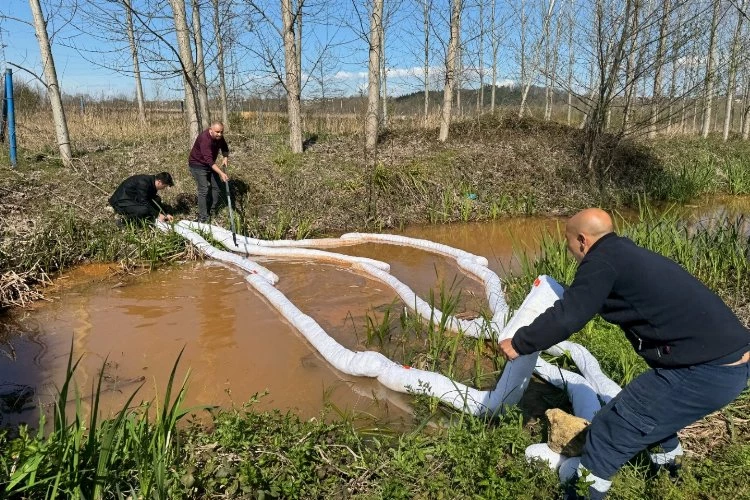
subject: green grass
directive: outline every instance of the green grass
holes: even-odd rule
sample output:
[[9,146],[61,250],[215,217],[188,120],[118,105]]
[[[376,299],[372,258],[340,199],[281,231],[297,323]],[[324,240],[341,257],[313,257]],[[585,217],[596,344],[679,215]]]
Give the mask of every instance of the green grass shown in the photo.
[[[177,437],[177,422],[188,413],[182,406],[187,386],[187,375],[173,400],[172,393],[175,383],[175,374],[182,352],[173,365],[162,404],[147,402],[132,410],[131,405],[138,391],[133,392],[113,418],[100,421],[99,406],[104,369],[92,389],[92,407],[87,417],[83,412],[81,394],[74,388],[73,381],[80,358],[73,363],[72,341],[65,379],[54,407],[51,429],[45,433],[45,413],[41,411],[37,432],[32,434],[26,425],[19,426],[17,438],[10,439],[6,429],[0,437],[0,483],[5,498],[57,498],[96,499],[132,493],[144,498],[172,499],[180,484],[175,469],[179,448]],[[76,407],[71,418],[68,406],[71,398]]]

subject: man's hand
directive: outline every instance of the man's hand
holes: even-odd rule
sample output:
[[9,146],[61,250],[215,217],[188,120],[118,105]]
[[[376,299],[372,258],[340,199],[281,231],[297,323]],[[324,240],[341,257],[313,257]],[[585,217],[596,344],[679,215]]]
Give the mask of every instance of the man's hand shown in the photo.
[[160,213],[158,216],[158,220],[162,222],[166,221],[171,222],[173,221],[173,216]]
[[502,353],[507,360],[511,361],[519,357],[519,353],[512,347],[511,339],[505,339],[500,342],[499,346]]
[[222,181],[223,182],[227,182],[229,178],[227,174],[223,172],[220,172],[219,175]]

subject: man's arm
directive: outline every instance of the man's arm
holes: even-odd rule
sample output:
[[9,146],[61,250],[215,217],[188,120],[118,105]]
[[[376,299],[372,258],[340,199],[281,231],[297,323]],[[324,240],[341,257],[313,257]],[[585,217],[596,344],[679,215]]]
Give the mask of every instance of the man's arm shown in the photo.
[[598,259],[584,261],[579,267],[572,284],[565,292],[562,298],[538,317],[529,325],[518,330],[511,341],[512,348],[519,354],[527,354],[546,349],[566,339],[579,330],[600,311],[603,304],[611,291],[617,276],[615,269],[607,263]]
[[223,161],[223,166],[226,168],[228,164],[229,160],[229,148],[227,143],[224,137],[222,137],[219,145],[222,153]]

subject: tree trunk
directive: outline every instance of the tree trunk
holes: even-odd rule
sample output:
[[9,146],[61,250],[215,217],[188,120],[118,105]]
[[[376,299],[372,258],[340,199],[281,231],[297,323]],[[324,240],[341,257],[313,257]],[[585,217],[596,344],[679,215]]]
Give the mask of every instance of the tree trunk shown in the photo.
[[72,154],[66,118],[61,98],[61,94],[47,30],[47,24],[42,12],[39,0],[28,0],[32,13],[36,36],[39,44],[41,59],[45,76],[45,83],[50,101],[58,146],[63,164],[67,168],[72,168]]
[[573,40],[575,27],[574,14],[573,10],[574,8],[574,0],[570,0],[569,9],[569,27],[568,52],[569,50],[567,84],[568,91],[567,100],[567,114],[566,121],[568,126],[570,126],[572,121],[572,99],[573,95],[572,88],[572,84],[574,61]]
[[459,34],[459,39],[457,43],[456,68],[455,78],[456,80],[456,106],[459,117],[463,115],[462,102],[461,103],[462,91],[462,79],[463,75],[462,54],[462,48],[460,38],[460,31]]
[[452,5],[450,31],[450,36],[445,66],[445,80],[443,102],[441,113],[441,123],[439,137],[439,141],[444,142],[448,139],[451,119],[451,112],[453,92],[456,70],[456,59],[458,48],[460,29],[460,21],[462,5],[462,0],[452,0]]
[[299,75],[300,83],[300,87],[301,89],[302,67],[302,42],[303,14],[302,10],[304,2],[304,0],[297,0],[296,11],[295,9],[296,15],[297,29],[295,42],[296,44],[297,68],[297,74]]
[[725,115],[723,131],[723,141],[728,141],[731,126],[733,102],[736,93],[738,56],[740,38],[744,17],[744,10],[747,3],[746,0],[742,0],[740,8],[738,10],[738,17],[735,31],[733,36],[729,64],[729,73],[727,83]]
[[545,40],[544,44],[545,48],[544,73],[545,91],[545,97],[544,120],[549,121],[551,117],[551,99],[552,99],[550,86],[551,82],[550,73],[551,59],[549,33],[549,25],[547,24],[544,28]]
[[[608,111],[611,105],[612,96],[626,51],[626,46],[633,35],[631,21],[633,5],[636,0],[626,0],[621,31],[615,43],[610,45],[614,38],[610,38],[607,42],[606,57],[600,54],[598,62],[600,70],[599,81],[596,98],[590,111],[590,115],[586,123],[584,138],[584,156],[592,183],[598,182],[600,178],[598,167],[600,143],[605,130]],[[597,41],[600,46],[606,42],[602,39],[607,30],[612,28],[605,28],[602,9],[597,7],[596,29],[599,37]]]
[[655,73],[653,82],[652,99],[649,120],[649,125],[648,138],[655,138],[656,134],[662,94],[662,73],[667,31],[670,17],[670,0],[663,0],[662,7],[662,17],[660,25],[659,35],[655,65]]
[[[672,134],[673,130],[673,123],[675,116],[673,107],[675,102],[678,68],[679,47],[683,45],[684,41],[681,39],[675,39],[673,42],[673,48],[671,58],[671,71],[669,98],[668,123],[667,130],[668,134]],[[683,23],[685,7],[684,5],[678,5],[677,22],[675,29],[675,38],[681,35],[681,31]]]
[[[283,28],[283,38],[285,58],[285,66],[286,80],[285,84],[287,96],[287,109],[290,132],[289,144],[293,153],[303,153],[301,117],[301,86],[299,70],[299,62],[295,34],[295,16],[292,10],[291,0],[281,0],[281,4]],[[296,15],[301,15],[299,9]]]
[[[551,57],[551,66],[548,70],[547,77],[547,91],[545,107],[545,121],[550,121],[551,119],[554,95],[554,85],[556,80],[559,52],[558,50],[553,50]],[[557,46],[562,36],[562,18],[558,17],[556,24],[555,35],[555,39],[551,46]],[[547,49],[549,52],[549,43]]]
[[713,10],[710,35],[709,36],[708,58],[704,83],[704,92],[703,119],[701,135],[703,138],[707,138],[710,132],[712,104],[714,81],[714,70],[716,55],[716,37],[721,3],[720,0],[713,0]]
[[224,51],[221,30],[221,26],[219,12],[219,0],[212,0],[213,4],[213,17],[215,37],[217,46],[217,67],[219,75],[221,112],[222,120],[225,130],[229,128],[228,120],[227,95],[225,73]]
[[371,16],[369,48],[368,83],[368,102],[365,126],[365,147],[373,162],[375,157],[378,137],[378,126],[380,95],[380,66],[381,58],[380,53],[382,49],[381,40],[381,36],[382,32],[381,28],[383,11],[383,0],[374,0]]
[[491,101],[491,112],[495,112],[496,100],[497,74],[499,43],[499,36],[497,32],[496,7],[497,0],[492,0],[491,18],[492,18],[491,32],[492,44],[492,55],[493,59],[492,66],[492,78]]
[[380,30],[381,28],[380,38],[381,42],[380,59],[380,74],[382,81],[382,102],[381,106],[382,124],[383,129],[388,127],[387,91],[387,76],[385,50],[385,32],[384,27],[385,23],[381,22]]
[[526,4],[525,0],[521,0],[520,11],[520,25],[519,29],[520,43],[520,77],[521,81],[520,83],[522,91],[521,100],[518,116],[519,118],[523,117],[525,105],[527,88],[525,84],[526,80],[526,19],[525,8]]
[[191,146],[197,135],[201,132],[196,99],[197,91],[197,87],[195,79],[196,72],[192,54],[190,39],[190,33],[187,24],[186,10],[184,0],[169,0],[173,13],[179,56],[183,77],[185,92],[185,113],[188,130],[188,142]]
[[196,53],[196,78],[198,93],[198,101],[200,109],[200,118],[202,129],[208,128],[210,124],[210,117],[208,101],[207,85],[205,71],[205,66],[201,24],[199,0],[192,0],[192,22]]
[[429,18],[431,3],[432,0],[423,0],[424,32],[425,39],[424,40],[424,116],[425,126],[427,125],[429,110],[429,91],[430,87],[429,82]]
[[[538,39],[532,52],[531,67],[532,71],[537,71],[539,63],[540,52],[543,44],[547,38],[549,30],[549,23],[553,13],[556,0],[549,0],[549,3],[544,13],[542,31],[542,36]],[[519,118],[523,117],[526,105],[528,94],[534,78],[529,74],[528,61],[525,61],[525,57],[522,53],[522,82],[521,103],[518,116]],[[524,34],[525,29],[521,27],[522,42],[521,46],[525,48]],[[524,4],[522,1],[522,27],[525,23]],[[526,51],[522,47],[522,52]]]
[[745,91],[745,95],[743,115],[742,135],[742,139],[746,141],[750,138],[750,70],[746,74]]
[[633,97],[637,86],[639,73],[643,64],[643,48],[638,53],[638,57],[636,60],[636,48],[638,40],[641,0],[635,0],[633,7],[632,31],[633,35],[630,40],[625,72],[624,101],[621,134],[627,134],[630,130],[630,121],[633,105]]
[[126,16],[126,27],[131,54],[133,62],[133,68],[136,87],[136,98],[138,109],[138,114],[139,120],[142,125],[146,124],[146,117],[144,96],[141,76],[139,64],[137,46],[135,38],[132,14],[131,0],[123,0]]
[[477,105],[478,113],[481,114],[484,107],[484,32],[484,0],[480,0],[479,5],[479,17],[478,21],[480,24],[479,41],[478,39],[479,47],[479,81],[480,85],[477,100]]

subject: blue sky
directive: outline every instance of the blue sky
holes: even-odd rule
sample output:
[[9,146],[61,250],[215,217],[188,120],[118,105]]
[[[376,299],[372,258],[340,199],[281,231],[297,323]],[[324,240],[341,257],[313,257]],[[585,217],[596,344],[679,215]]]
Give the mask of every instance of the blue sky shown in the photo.
[[[81,8],[73,14],[66,8],[54,10],[49,5],[71,4],[65,0],[42,1],[43,7],[48,17],[50,34],[54,35],[53,50],[59,79],[64,92],[71,94],[84,93],[95,97],[117,95],[134,96],[133,78],[126,73],[130,70],[126,45],[109,38],[124,38],[122,29],[95,25],[87,16],[102,17],[90,7]],[[307,84],[304,93],[311,98],[322,92],[317,80],[322,77],[327,94],[356,94],[366,86],[367,47],[359,32],[361,24],[354,5],[365,14],[364,0],[308,0],[303,33],[303,71]],[[386,57],[389,76],[388,87],[389,95],[397,95],[420,90],[423,60],[423,21],[417,0],[386,0],[386,8],[394,9],[386,31]],[[228,84],[249,93],[266,92],[273,81],[266,62],[257,53],[263,48],[281,64],[278,36],[260,15],[236,10],[232,16],[234,32],[241,33],[231,62],[236,71]],[[28,0],[0,0],[0,28],[4,45],[3,65],[9,61],[41,75],[38,44],[32,27],[9,18],[31,21]],[[164,75],[175,74],[175,66],[165,45],[161,44],[150,54],[142,53],[146,99],[180,96],[180,79]],[[443,47],[448,35],[448,0],[433,0],[430,71],[435,79],[431,85],[433,89],[440,87]],[[500,64],[497,81],[501,84],[518,80],[513,13],[507,2],[499,1],[497,20],[504,21],[506,36],[501,47]],[[464,67],[477,68],[478,9],[466,1],[461,34],[466,46]],[[202,30],[206,39],[206,51],[210,53],[214,50],[209,2],[207,1]],[[259,0],[269,21],[278,22],[278,0]],[[488,37],[484,54],[485,82],[490,83],[491,51]],[[30,80],[29,74],[10,65],[17,79]],[[209,63],[207,70],[209,81],[215,77],[215,67]],[[119,73],[105,67],[121,64],[125,73]],[[561,61],[567,58],[562,40],[559,47]],[[152,23],[159,30],[167,26],[162,19]],[[467,78],[476,80],[477,70],[468,70]],[[161,34],[169,41],[174,38],[166,28]],[[148,0],[133,0],[133,7],[137,8]],[[484,18],[488,27],[489,13],[485,7]],[[465,87],[476,86],[476,82],[468,82]],[[159,60],[157,53],[168,56]],[[365,28],[370,20],[363,18]],[[81,27],[93,33],[82,33]],[[249,34],[248,26],[256,29]]]

